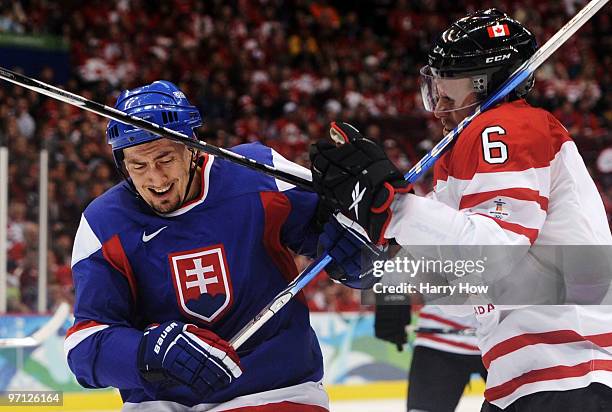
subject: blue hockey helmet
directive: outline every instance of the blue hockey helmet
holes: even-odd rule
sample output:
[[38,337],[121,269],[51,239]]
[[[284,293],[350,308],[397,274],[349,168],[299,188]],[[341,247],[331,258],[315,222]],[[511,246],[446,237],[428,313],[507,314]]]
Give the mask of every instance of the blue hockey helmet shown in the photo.
[[[117,99],[116,108],[130,115],[136,116],[184,134],[195,139],[193,129],[202,125],[202,118],[197,108],[189,103],[185,95],[178,87],[169,81],[160,80],[147,85],[122,92]],[[116,163],[119,167],[123,157],[121,150],[125,148],[160,139],[160,136],[111,119],[106,130],[107,141],[111,146]]]

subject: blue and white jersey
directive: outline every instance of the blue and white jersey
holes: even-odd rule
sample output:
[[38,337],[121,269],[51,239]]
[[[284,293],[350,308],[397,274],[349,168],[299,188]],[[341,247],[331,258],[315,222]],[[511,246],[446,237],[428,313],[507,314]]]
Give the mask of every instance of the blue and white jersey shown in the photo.
[[[148,393],[136,365],[138,348],[143,328],[150,324],[178,320],[211,330],[228,341],[298,274],[290,251],[311,256],[315,255],[318,236],[312,224],[318,199],[315,194],[213,156],[204,156],[201,195],[178,210],[164,215],[154,213],[131,189],[127,182],[120,183],[92,202],[83,213],[74,244],[72,267],[76,294],[74,326],[68,332],[65,345],[69,366],[81,384],[87,388],[119,387],[124,402],[134,404],[155,400],[175,401],[187,406],[220,403],[242,396],[321,380],[323,373],[322,356],[316,336],[310,325],[307,306],[301,294],[291,301],[238,350],[244,372],[237,381],[206,399],[199,398],[187,387],[177,386],[155,394]],[[236,152],[268,164],[286,160],[262,144],[247,144],[233,148]]]

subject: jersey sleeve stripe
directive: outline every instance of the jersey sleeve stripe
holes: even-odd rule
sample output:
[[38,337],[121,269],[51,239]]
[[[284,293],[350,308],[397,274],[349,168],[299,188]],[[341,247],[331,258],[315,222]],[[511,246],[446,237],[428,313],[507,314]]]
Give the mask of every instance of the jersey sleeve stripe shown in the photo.
[[591,335],[582,335],[573,330],[557,330],[553,331],[540,333],[532,333],[524,334],[510,338],[497,344],[484,354],[482,358],[484,366],[488,369],[491,363],[497,359],[527,346],[539,344],[563,344],[577,342],[590,342],[600,347],[605,347],[612,346],[612,333],[606,333]]
[[484,394],[487,401],[492,402],[496,400],[510,395],[524,385],[537,382],[563,379],[583,376],[594,371],[607,371],[612,372],[612,360],[593,359],[571,366],[563,365],[559,365],[547,368],[532,370],[495,387],[487,388]]
[[[264,218],[264,225],[263,242],[267,253],[288,283],[292,281],[297,276],[298,272],[295,262],[288,248],[281,243],[281,230],[291,211],[291,203],[284,193],[274,192],[261,192],[260,196],[263,208]],[[300,302],[306,304],[305,295],[301,292],[296,296]]]
[[461,342],[459,342],[444,338],[436,334],[421,333],[417,333],[416,336],[418,338],[430,340],[436,342],[443,343],[448,345],[457,347],[473,351],[479,351],[479,348],[476,346]]
[[101,246],[104,258],[118,271],[127,279],[134,302],[136,302],[137,296],[137,291],[136,280],[132,269],[126,254],[124,250],[118,235],[115,235]]
[[[520,171],[506,171],[483,173],[475,173],[471,180],[462,182],[466,188],[460,192],[465,195],[481,193],[485,192],[519,188],[530,189],[538,192],[540,196],[548,198],[550,189],[550,166],[539,168],[532,168]],[[449,176],[449,180],[460,180]]]
[[478,212],[478,215],[484,216],[495,221],[502,229],[512,232],[519,235],[522,235],[528,238],[531,244],[534,243],[538,235],[539,231],[538,229],[528,228],[518,224],[504,221],[491,216],[486,215]]
[[[281,155],[277,152],[271,148],[272,156],[272,162],[274,166],[281,170],[287,171],[303,179],[311,181],[312,177],[310,171],[306,168],[288,160]],[[282,192],[296,187],[291,184],[281,180],[275,178],[275,182],[279,191]]]
[[532,201],[518,200],[506,197],[496,197],[496,198],[486,201],[476,206],[473,206],[469,209],[464,209],[465,212],[473,214],[481,214],[499,219],[505,222],[520,225],[524,227],[538,229],[542,227],[547,217],[547,212],[541,209],[538,203]]
[[86,320],[88,321],[81,321],[76,323],[71,327],[68,330],[66,334],[66,339],[74,333],[90,328],[103,325],[108,326],[108,325],[96,321],[90,320]]
[[90,320],[86,321],[79,322],[74,325],[68,330],[64,344],[64,350],[66,357],[71,350],[84,340],[90,336],[96,333],[109,327],[109,325],[99,323],[95,321]]
[[75,237],[72,254],[71,263],[71,267],[73,267],[79,262],[87,258],[97,251],[102,247],[101,243],[93,231],[84,215],[81,215],[80,223]]
[[459,329],[467,329],[468,327],[464,325],[458,323],[441,317],[433,314],[421,312],[419,315],[419,318],[432,320],[441,324],[443,324],[452,328]]
[[507,197],[519,200],[529,201],[533,201],[537,203],[543,211],[548,211],[548,198],[541,196],[539,192],[535,190],[527,188],[509,188],[511,189],[496,190],[465,195],[461,198],[459,208],[460,210],[470,208],[478,205],[488,200],[498,197]]

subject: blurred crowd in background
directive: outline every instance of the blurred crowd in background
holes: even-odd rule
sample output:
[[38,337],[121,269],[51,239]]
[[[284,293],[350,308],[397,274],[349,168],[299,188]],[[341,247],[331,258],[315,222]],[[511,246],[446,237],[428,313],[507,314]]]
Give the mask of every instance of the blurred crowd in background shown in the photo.
[[[380,140],[397,166],[406,171],[441,138],[441,126],[421,105],[417,75],[432,39],[454,20],[476,10],[496,5],[532,29],[541,45],[575,14],[584,1],[509,1],[377,0],[357,2],[296,0],[175,1],[117,0],[67,1],[19,0],[0,4],[0,32],[61,36],[69,43],[72,74],[61,87],[98,102],[113,106],[119,91],[163,79],[175,82],[200,109],[206,122],[198,131],[199,138],[226,148],[248,141],[262,141],[293,161],[308,165],[308,144],[326,136],[330,120],[345,120],[357,126],[364,134]],[[36,308],[37,267],[39,150],[43,145],[50,151],[49,212],[50,224],[48,260],[51,308],[59,299],[72,299],[70,260],[73,238],[83,209],[93,199],[119,181],[105,137],[106,119],[3,82],[0,86],[0,137],[7,139],[10,152],[9,181],[9,311],[28,312]],[[609,124],[612,119],[611,92],[612,54],[611,17],[610,8],[598,14],[537,71],[536,84],[528,100],[535,105],[550,110],[568,128],[598,185],[612,222],[612,148]],[[307,290],[313,310],[361,310],[358,293],[320,276]],[[54,72],[47,67],[36,77],[53,84]],[[429,191],[427,176],[418,189],[421,193]],[[301,269],[308,263],[302,258],[296,258]],[[18,70],[5,61],[1,65]]]

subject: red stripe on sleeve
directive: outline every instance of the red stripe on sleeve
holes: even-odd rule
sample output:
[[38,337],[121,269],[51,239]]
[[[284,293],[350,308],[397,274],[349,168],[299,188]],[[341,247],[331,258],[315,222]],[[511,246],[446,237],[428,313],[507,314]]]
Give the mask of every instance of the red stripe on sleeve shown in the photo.
[[526,188],[513,188],[511,189],[507,189],[483,192],[480,193],[464,195],[461,199],[459,207],[459,210],[473,207],[493,198],[502,196],[519,200],[532,201],[537,202],[543,211],[547,211],[548,207],[548,198],[540,195],[538,191]]
[[[282,244],[281,239],[281,230],[291,211],[291,204],[286,195],[280,192],[261,192],[260,195],[264,211],[264,227],[263,240],[264,246],[269,256],[277,267],[288,284],[297,276],[298,272],[295,262],[291,253],[287,247]],[[305,304],[306,300],[304,294],[300,291],[297,296],[298,300]]]
[[525,227],[521,225],[504,221],[497,218],[480,213],[478,215],[484,216],[493,220],[502,228],[520,235],[526,236],[529,240],[532,245],[534,243],[539,233],[539,230]]
[[529,333],[516,336],[503,341],[494,346],[482,356],[483,363],[487,369],[494,360],[527,346],[538,344],[561,344],[585,341],[589,341],[598,346],[603,347],[612,346],[612,333],[606,333],[594,335],[588,335],[584,336],[573,330],[558,330],[554,331],[539,333]]
[[121,243],[120,239],[118,235],[115,235],[102,245],[102,252],[105,259],[118,271],[124,275],[128,282],[134,303],[136,302],[137,296],[137,290],[135,277],[132,269]]
[[530,371],[509,381],[494,387],[485,390],[484,396],[486,400],[490,402],[508,396],[524,385],[537,382],[554,380],[584,376],[590,372],[600,370],[612,372],[612,360],[607,360],[595,359],[571,366],[562,365]]
[[450,320],[441,317],[433,314],[425,313],[421,312],[420,314],[419,312],[419,318],[428,319],[441,323],[456,329],[467,329],[467,327],[466,326]]
[[74,333],[91,327],[100,326],[104,325],[104,324],[91,320],[87,320],[89,321],[82,321],[75,324],[71,327],[68,330],[66,334],[66,338],[73,334]]
[[473,345],[468,344],[447,339],[441,337],[433,334],[417,333],[416,336],[420,338],[426,339],[445,344],[461,348],[475,351],[479,351],[479,348]]

